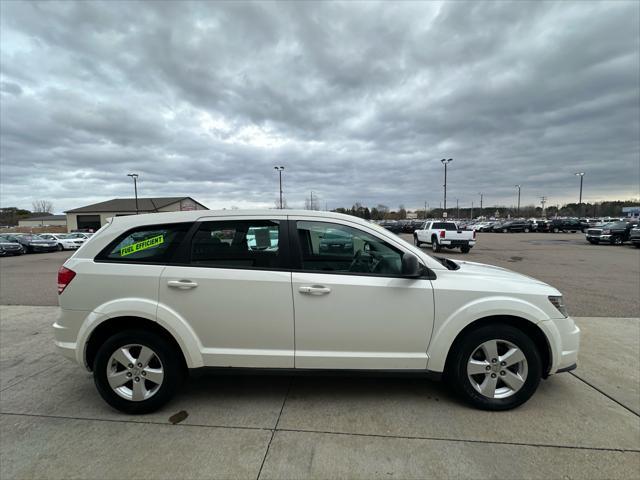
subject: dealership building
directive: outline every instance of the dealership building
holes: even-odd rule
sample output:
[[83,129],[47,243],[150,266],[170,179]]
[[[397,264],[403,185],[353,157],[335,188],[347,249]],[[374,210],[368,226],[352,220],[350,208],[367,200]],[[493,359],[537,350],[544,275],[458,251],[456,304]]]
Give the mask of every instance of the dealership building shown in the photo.
[[175,211],[207,210],[207,207],[190,197],[158,197],[156,198],[138,198],[136,203],[136,198],[118,198],[66,211],[66,222],[68,231],[83,230],[95,231],[107,222],[107,219],[112,217],[148,213],[170,212]]
[[67,217],[64,215],[44,215],[41,214],[18,220],[18,227],[35,227],[54,226],[67,227]]

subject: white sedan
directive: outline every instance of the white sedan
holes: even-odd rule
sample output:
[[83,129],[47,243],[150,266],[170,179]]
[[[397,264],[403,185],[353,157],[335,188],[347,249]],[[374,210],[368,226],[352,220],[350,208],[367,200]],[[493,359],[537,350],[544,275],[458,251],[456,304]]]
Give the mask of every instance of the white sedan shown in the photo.
[[38,235],[47,240],[54,241],[57,243],[59,251],[66,250],[76,250],[85,242],[85,238],[74,238],[67,234],[53,233],[46,233]]

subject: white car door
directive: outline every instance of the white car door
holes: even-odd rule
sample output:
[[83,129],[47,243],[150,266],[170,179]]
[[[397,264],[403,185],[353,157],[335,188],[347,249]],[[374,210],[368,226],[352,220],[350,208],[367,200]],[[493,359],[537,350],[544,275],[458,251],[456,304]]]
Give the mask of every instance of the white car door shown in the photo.
[[434,306],[431,282],[426,278],[402,278],[400,272],[403,250],[371,229],[342,221],[316,221],[311,218],[290,219],[291,244],[294,267],[292,283],[295,317],[295,368],[360,369],[426,369],[427,361],[426,352],[433,326]]
[[293,311],[291,293],[291,273],[284,268],[280,231],[280,224],[286,217],[271,216],[262,218],[228,217],[211,221],[204,219],[192,238],[184,259],[187,264],[166,266],[160,278],[160,304],[173,310],[186,321],[196,334],[202,346],[203,359],[206,366],[281,368],[292,368],[294,363]]

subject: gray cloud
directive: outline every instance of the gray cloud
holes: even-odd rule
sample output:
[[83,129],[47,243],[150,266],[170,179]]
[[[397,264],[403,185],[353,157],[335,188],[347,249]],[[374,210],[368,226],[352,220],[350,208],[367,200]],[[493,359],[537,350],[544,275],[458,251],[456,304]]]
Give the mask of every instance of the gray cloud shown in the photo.
[[636,2],[456,2],[437,3],[287,2],[118,3],[78,2],[1,2],[0,7],[0,137],[2,205],[29,207],[33,198],[50,198],[58,211],[117,196],[132,195],[126,172],[135,171],[141,175],[140,194],[149,196],[189,194],[211,207],[274,206],[278,182],[272,165],[286,165],[284,191],[290,206],[302,206],[311,189],[331,208],[355,203],[421,206],[426,200],[434,207],[442,198],[442,157],[455,159],[450,168],[448,198],[467,206],[485,191],[485,204],[514,204],[516,183],[523,184],[523,203],[533,203],[545,194],[553,204],[576,200],[578,182],[572,173],[585,170],[586,201],[640,196],[640,5]]

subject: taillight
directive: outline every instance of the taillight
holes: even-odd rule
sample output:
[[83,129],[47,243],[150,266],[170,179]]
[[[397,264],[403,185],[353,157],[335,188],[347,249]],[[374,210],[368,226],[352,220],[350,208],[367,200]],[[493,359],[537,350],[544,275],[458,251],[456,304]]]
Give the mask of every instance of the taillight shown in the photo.
[[74,278],[76,274],[75,272],[63,266],[58,270],[58,281],[57,279],[58,287],[58,294],[61,294],[64,290]]
[[445,231],[443,230],[441,230],[439,234],[440,238],[445,238]]

